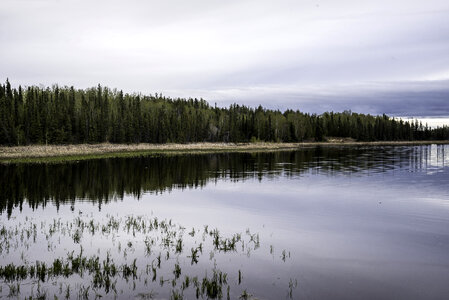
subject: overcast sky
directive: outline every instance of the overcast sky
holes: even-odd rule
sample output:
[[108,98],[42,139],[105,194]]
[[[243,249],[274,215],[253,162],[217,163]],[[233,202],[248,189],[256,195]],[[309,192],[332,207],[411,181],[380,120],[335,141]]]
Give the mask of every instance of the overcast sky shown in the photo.
[[272,108],[289,108],[318,113],[328,110],[341,111],[347,109],[367,113],[385,113],[398,116],[449,116],[449,0],[305,1],[244,1],[185,0],[147,1],[27,0],[2,0],[0,7],[0,80],[4,81],[8,76],[13,85],[59,84],[85,88],[100,84],[130,92],[154,93],[159,91],[168,96],[203,97],[212,104],[227,105],[235,102],[252,106],[262,105]]

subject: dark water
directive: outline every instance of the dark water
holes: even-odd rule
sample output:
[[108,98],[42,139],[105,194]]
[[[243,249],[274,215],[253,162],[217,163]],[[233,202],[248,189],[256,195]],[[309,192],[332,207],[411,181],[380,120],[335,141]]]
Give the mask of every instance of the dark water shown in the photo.
[[[312,148],[289,152],[168,156],[94,160],[60,164],[22,164],[0,165],[0,274],[1,296],[23,297],[44,295],[48,298],[83,297],[178,299],[212,298],[237,299],[249,294],[258,299],[326,299],[330,298],[351,299],[446,299],[449,294],[449,145],[430,146]],[[31,268],[38,261],[48,267],[40,276],[33,274]],[[66,266],[66,272],[58,271],[57,258]],[[86,263],[78,268],[76,256],[85,258]],[[118,270],[115,274],[107,268],[111,260]]]

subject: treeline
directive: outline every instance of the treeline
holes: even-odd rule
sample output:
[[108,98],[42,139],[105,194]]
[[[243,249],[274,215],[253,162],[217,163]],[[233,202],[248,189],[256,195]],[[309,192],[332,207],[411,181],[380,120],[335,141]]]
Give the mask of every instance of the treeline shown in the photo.
[[417,122],[406,122],[385,116],[373,116],[348,112],[336,113],[332,112],[319,115],[290,110],[283,111],[266,109],[260,106],[256,109],[235,104],[227,108],[211,106],[203,99],[171,99],[158,94],[152,95],[130,94],[100,86],[86,90],[56,86],[44,88],[35,86],[13,89],[7,79],[5,85],[0,84],[0,144],[7,145],[99,143],[103,142],[120,143],[171,143],[210,142],[243,142],[258,141],[295,142],[312,140],[321,141],[329,137],[342,137],[351,138],[361,141],[449,139],[449,127],[431,128]]

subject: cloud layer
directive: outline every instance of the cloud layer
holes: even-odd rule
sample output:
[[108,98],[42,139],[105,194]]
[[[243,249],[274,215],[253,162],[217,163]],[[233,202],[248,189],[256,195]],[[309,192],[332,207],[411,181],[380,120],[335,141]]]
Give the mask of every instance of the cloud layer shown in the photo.
[[89,87],[99,83],[131,92],[155,93],[162,92],[167,95],[187,97],[194,96],[225,105],[236,102],[254,106],[260,104],[275,108],[290,108],[313,112],[348,109],[371,113],[386,113],[404,116],[449,116],[449,2],[443,0],[415,1],[390,1],[382,0],[370,3],[351,0],[341,1],[165,1],[161,1],[3,0],[0,11],[0,78],[9,77],[14,84],[57,84]]

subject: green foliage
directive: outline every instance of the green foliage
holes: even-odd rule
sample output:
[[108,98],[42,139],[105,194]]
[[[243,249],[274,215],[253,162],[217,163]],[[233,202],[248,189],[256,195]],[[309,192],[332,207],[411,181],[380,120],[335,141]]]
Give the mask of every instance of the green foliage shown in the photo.
[[449,127],[431,129],[417,122],[406,122],[385,116],[375,116],[346,112],[341,113],[330,112],[319,115],[290,110],[282,111],[265,109],[260,106],[256,109],[235,104],[227,108],[211,107],[204,99],[171,99],[158,94],[146,96],[138,94],[128,94],[100,86],[84,90],[76,90],[72,87],[59,87],[45,88],[32,86],[23,91],[21,87],[13,89],[7,79],[5,84],[0,86],[0,144],[5,145],[98,143],[104,142],[119,143],[180,143],[203,142],[247,142],[251,141],[296,142],[308,140],[324,141],[328,137],[345,137],[363,141],[449,139]]

